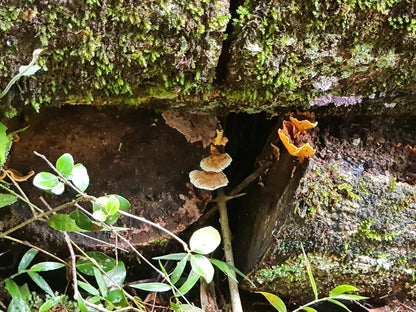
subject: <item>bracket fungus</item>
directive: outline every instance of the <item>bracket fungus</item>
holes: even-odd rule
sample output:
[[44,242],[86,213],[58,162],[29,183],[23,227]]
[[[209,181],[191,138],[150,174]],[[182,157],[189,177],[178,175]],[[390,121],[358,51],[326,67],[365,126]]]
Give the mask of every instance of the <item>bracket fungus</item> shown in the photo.
[[189,175],[191,183],[196,187],[202,189],[209,190],[211,191],[228,185],[228,179],[223,172],[209,172],[198,170],[192,170]]
[[200,166],[204,171],[213,172],[221,172],[227,167],[231,164],[232,160],[231,156],[227,153],[221,153],[217,150],[215,146],[211,145],[211,155],[201,160],[200,165]]
[[228,179],[222,171],[229,166],[232,160],[229,154],[219,152],[215,145],[220,146],[225,146],[229,139],[223,136],[223,131],[217,130],[217,136],[213,139],[210,148],[210,153],[211,155],[201,160],[200,165],[203,171],[199,170],[194,170],[189,173],[190,182],[196,187],[202,189],[209,190],[211,191],[228,185]]
[[298,157],[299,161],[301,162],[315,154],[316,150],[307,142],[306,142],[309,137],[306,132],[311,129],[317,126],[318,122],[315,121],[315,115],[312,113],[297,113],[295,118],[293,115],[289,116],[290,121],[283,121],[283,129],[278,129],[278,134],[280,139],[287,150],[292,156]]

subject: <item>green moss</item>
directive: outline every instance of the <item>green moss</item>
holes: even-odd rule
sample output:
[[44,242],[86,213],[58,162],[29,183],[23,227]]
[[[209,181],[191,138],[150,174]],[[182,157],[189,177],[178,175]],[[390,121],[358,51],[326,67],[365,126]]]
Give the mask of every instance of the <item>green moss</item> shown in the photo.
[[381,242],[383,241],[385,242],[393,240],[395,237],[401,234],[400,232],[392,233],[385,234],[381,233],[374,229],[372,229],[372,226],[374,222],[374,220],[366,220],[362,222],[361,223],[357,229],[356,236],[359,240],[365,239],[377,241]]
[[18,18],[19,14],[21,10],[17,8],[13,7],[8,7],[10,8],[1,8],[0,11],[0,30],[6,32],[10,30],[14,26],[15,22]]

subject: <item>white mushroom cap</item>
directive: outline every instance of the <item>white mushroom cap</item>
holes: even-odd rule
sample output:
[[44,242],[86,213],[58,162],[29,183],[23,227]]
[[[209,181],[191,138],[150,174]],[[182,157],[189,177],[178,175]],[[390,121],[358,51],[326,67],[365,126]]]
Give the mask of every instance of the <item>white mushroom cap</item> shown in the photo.
[[220,172],[230,165],[232,160],[231,156],[227,153],[222,153],[224,154],[217,154],[211,155],[201,160],[200,165],[200,166],[204,171],[215,172]]
[[211,191],[228,185],[228,180],[225,174],[221,172],[207,172],[199,170],[194,170],[189,173],[190,182],[196,187],[202,189]]

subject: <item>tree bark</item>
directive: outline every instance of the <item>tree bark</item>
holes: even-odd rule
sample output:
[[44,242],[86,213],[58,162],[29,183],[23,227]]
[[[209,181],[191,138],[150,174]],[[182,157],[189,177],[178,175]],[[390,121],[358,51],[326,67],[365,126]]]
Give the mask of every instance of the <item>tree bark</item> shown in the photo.
[[[411,117],[396,118],[367,116],[361,117],[352,117],[320,119],[319,126],[320,130],[314,139],[317,149],[317,153],[304,164],[300,164],[281,147],[282,153],[280,158],[262,179],[264,186],[253,184],[249,190],[241,212],[238,231],[235,235],[235,246],[237,263],[257,284],[257,290],[269,291],[285,297],[302,298],[312,294],[301,250],[301,243],[305,247],[321,296],[326,296],[334,286],[348,284],[358,287],[362,293],[375,298],[391,293],[415,297],[415,289],[413,275],[416,262],[415,254],[416,182],[415,170],[416,156],[414,145],[415,128]],[[279,146],[277,134],[273,133],[270,140]],[[268,143],[263,157],[270,156],[271,147]]]

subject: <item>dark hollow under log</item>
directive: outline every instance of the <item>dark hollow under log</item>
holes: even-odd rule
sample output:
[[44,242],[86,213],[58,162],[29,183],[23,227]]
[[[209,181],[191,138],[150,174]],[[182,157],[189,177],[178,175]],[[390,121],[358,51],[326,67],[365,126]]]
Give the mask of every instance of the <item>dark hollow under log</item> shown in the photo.
[[[13,168],[25,173],[31,170],[39,171],[52,171],[43,160],[34,155],[34,151],[44,154],[53,164],[62,153],[71,153],[76,163],[85,164],[90,177],[90,185],[85,192],[96,197],[108,194],[118,194],[128,199],[132,206],[129,212],[154,222],[177,234],[185,229],[200,217],[210,197],[208,192],[194,190],[188,182],[188,173],[198,167],[200,159],[207,153],[200,142],[188,143],[183,135],[168,126],[160,115],[146,110],[118,110],[114,108],[107,108],[100,110],[90,107],[62,107],[64,108],[46,110],[37,115],[30,116],[28,121],[15,120],[10,122],[9,129],[19,129],[29,124],[30,128],[19,134],[21,140],[13,145],[6,166]],[[130,231],[121,232],[132,244],[151,253],[162,253],[171,239],[163,232],[139,221],[122,216],[116,225],[128,227]],[[47,250],[66,252],[65,242],[61,234],[40,221],[31,224],[13,235]],[[74,199],[75,193],[67,189],[63,195],[59,196],[43,192],[35,188],[30,181],[21,183],[22,188],[33,203],[46,210],[45,205],[41,202],[40,197],[46,200],[50,207],[56,207],[61,204]],[[31,216],[28,207],[20,201],[7,208],[0,210],[2,226],[4,231]],[[75,234],[71,234],[76,243],[87,249],[111,249],[111,247]],[[114,237],[108,232],[97,232],[87,234],[105,241],[114,243]],[[84,204],[85,208],[90,209],[91,204]]]

